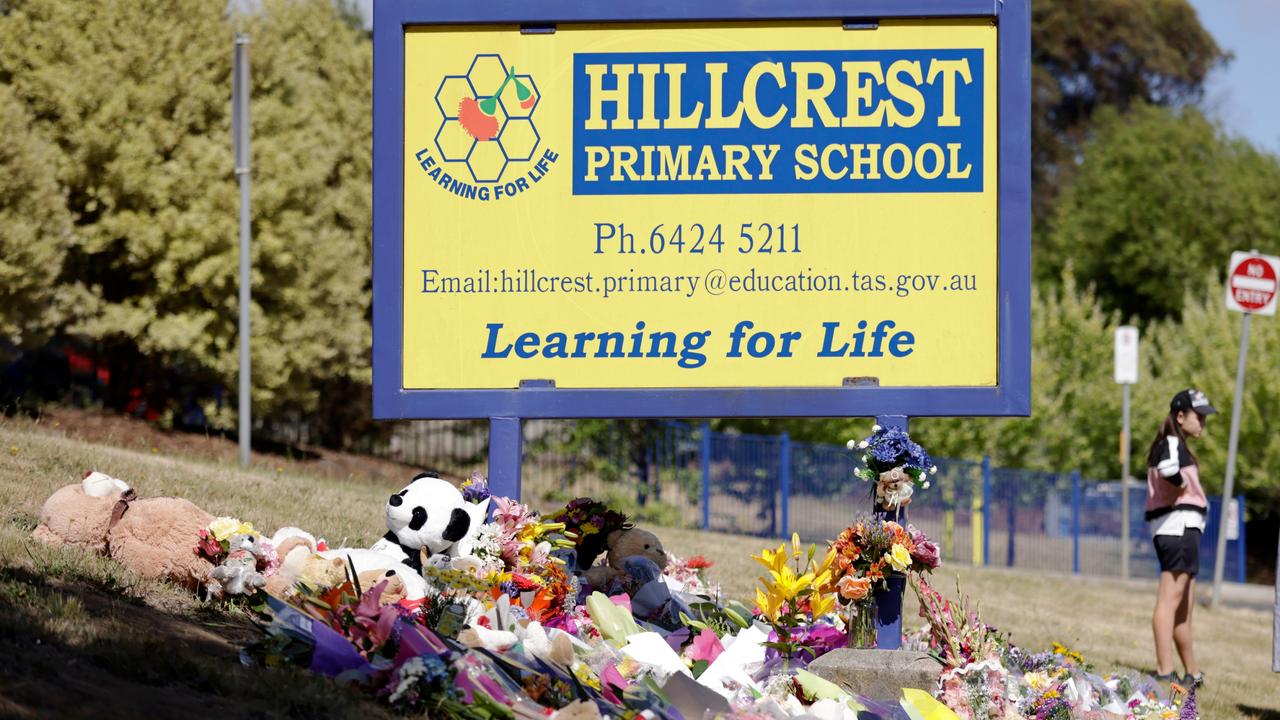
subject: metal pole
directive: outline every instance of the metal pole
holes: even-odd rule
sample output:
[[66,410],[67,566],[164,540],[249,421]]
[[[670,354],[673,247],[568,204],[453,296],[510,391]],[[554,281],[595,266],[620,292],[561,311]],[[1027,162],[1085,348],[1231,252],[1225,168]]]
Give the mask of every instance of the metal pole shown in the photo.
[[789,509],[792,479],[791,474],[791,454],[792,450],[789,433],[783,432],[781,436],[779,459],[779,467],[781,515],[781,530],[780,537],[786,538],[790,537]]
[[711,429],[709,423],[703,423],[701,427],[700,448],[700,453],[702,484],[702,513],[701,524],[704,531],[709,529],[710,521],[711,480],[710,473],[712,445]]
[[1237,370],[1235,393],[1229,439],[1226,474],[1224,483],[1216,543],[1213,588],[1210,607],[1215,607],[1219,604],[1225,561],[1227,527],[1229,506],[1233,488],[1238,442],[1238,434],[1243,401],[1243,391],[1252,313],[1245,313],[1243,323]]
[[1081,476],[1079,470],[1073,470],[1070,476],[1072,500],[1072,511],[1071,520],[1072,528],[1073,574],[1079,575],[1080,571],[1080,548],[1081,526],[1082,495]]
[[[887,577],[888,591],[876,595],[876,616],[874,620],[877,638],[876,647],[883,650],[896,650],[901,648],[902,636],[902,608],[906,577],[901,575]],[[899,415],[877,416],[876,423],[886,428],[897,428],[908,432],[908,417]],[[876,506],[873,499],[873,512],[889,519],[890,515]],[[905,508],[900,510],[899,522],[905,525],[907,521]]]
[[1131,385],[1127,383],[1122,385],[1123,391],[1123,427],[1121,441],[1122,460],[1121,499],[1121,577],[1127,580],[1130,576],[1130,547],[1131,537],[1130,496],[1129,485],[1131,468],[1130,463],[1131,444],[1130,439],[1130,413]]
[[238,421],[240,460],[242,466],[248,466],[250,457],[251,404],[250,396],[251,380],[250,369],[250,249],[251,229],[250,224],[251,168],[249,113],[250,82],[248,48],[250,41],[247,34],[237,33],[234,42],[233,65],[233,130],[235,153],[235,173],[239,181],[240,196],[239,297],[239,390]]
[[1277,550],[1276,582],[1275,586],[1273,620],[1273,672],[1280,673],[1280,537],[1278,537]]
[[490,490],[493,495],[518,500],[521,496],[522,444],[522,420],[516,417],[490,417],[489,422],[488,478]]

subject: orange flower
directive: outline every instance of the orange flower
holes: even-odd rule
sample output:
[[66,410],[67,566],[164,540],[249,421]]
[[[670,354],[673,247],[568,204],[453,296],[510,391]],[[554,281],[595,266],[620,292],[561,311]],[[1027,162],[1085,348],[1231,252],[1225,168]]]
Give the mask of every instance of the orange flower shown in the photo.
[[857,578],[850,576],[845,576],[836,584],[840,595],[847,600],[859,601],[865,599],[870,592],[871,586],[871,580],[865,577]]

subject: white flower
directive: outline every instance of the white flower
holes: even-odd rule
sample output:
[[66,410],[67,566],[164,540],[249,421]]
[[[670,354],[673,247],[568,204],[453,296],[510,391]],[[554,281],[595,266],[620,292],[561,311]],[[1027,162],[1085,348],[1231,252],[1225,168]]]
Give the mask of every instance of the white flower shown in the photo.
[[404,696],[426,673],[425,663],[419,658],[413,658],[402,665],[398,672],[399,678],[397,686],[389,698],[392,703],[400,701]]
[[878,432],[882,429],[880,425],[876,424],[874,424],[872,428],[872,432]]
[[846,445],[847,449],[851,450],[860,445],[858,445],[856,440],[850,439]]
[[922,485],[922,489],[929,489],[929,488],[931,484],[929,481],[925,481]]
[[864,440],[858,444],[858,448],[863,449],[867,448],[868,446],[868,442]]
[[932,475],[937,473],[937,465],[932,465],[929,472]]

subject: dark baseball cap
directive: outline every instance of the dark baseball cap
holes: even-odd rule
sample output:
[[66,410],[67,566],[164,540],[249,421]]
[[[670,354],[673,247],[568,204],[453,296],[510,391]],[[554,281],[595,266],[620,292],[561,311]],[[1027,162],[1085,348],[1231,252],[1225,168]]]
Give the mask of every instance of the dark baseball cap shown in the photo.
[[1191,410],[1203,415],[1217,414],[1216,408],[1212,406],[1203,392],[1190,388],[1176,394],[1171,401],[1170,406],[1172,412],[1185,411]]

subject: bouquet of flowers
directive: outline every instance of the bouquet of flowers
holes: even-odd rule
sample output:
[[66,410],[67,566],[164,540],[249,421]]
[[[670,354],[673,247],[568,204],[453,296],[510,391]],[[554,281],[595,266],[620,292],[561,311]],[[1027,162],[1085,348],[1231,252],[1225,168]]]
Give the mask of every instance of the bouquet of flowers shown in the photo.
[[679,591],[710,598],[719,596],[721,591],[718,583],[711,582],[704,577],[703,571],[711,567],[713,563],[701,555],[696,555],[683,559],[667,551],[667,564],[663,573]]
[[830,546],[832,581],[844,612],[852,643],[857,646],[870,645],[872,632],[870,607],[874,589],[887,587],[884,577],[892,572],[920,575],[940,566],[940,555],[937,545],[924,534],[913,527],[876,517],[867,516],[858,519],[839,534]]
[[850,450],[860,450],[863,467],[854,471],[856,476],[867,481],[875,481],[874,496],[877,506],[890,511],[896,511],[909,504],[915,485],[919,484],[922,489],[927,489],[930,484],[928,476],[936,474],[937,468],[928,454],[921,446],[912,440],[906,431],[898,428],[885,428],[877,424],[873,426],[871,435],[860,441],[849,440],[848,446]]
[[[805,642],[810,634],[807,629],[834,609],[835,600],[831,569],[834,557],[830,552],[820,561],[816,561],[816,546],[810,545],[806,553],[802,548],[798,534],[794,534],[789,548],[786,543],[780,544],[776,550],[764,549],[754,559],[766,568],[769,576],[759,578],[760,585],[756,590],[756,610],[758,617],[772,627],[771,641],[766,644],[788,659],[805,653],[807,647]],[[810,650],[808,660],[817,655]]]
[[217,517],[209,526],[198,531],[198,539],[195,549],[196,554],[205,558],[215,565],[220,564],[230,550],[230,539],[237,534],[255,534],[256,531],[251,524],[232,517]]

